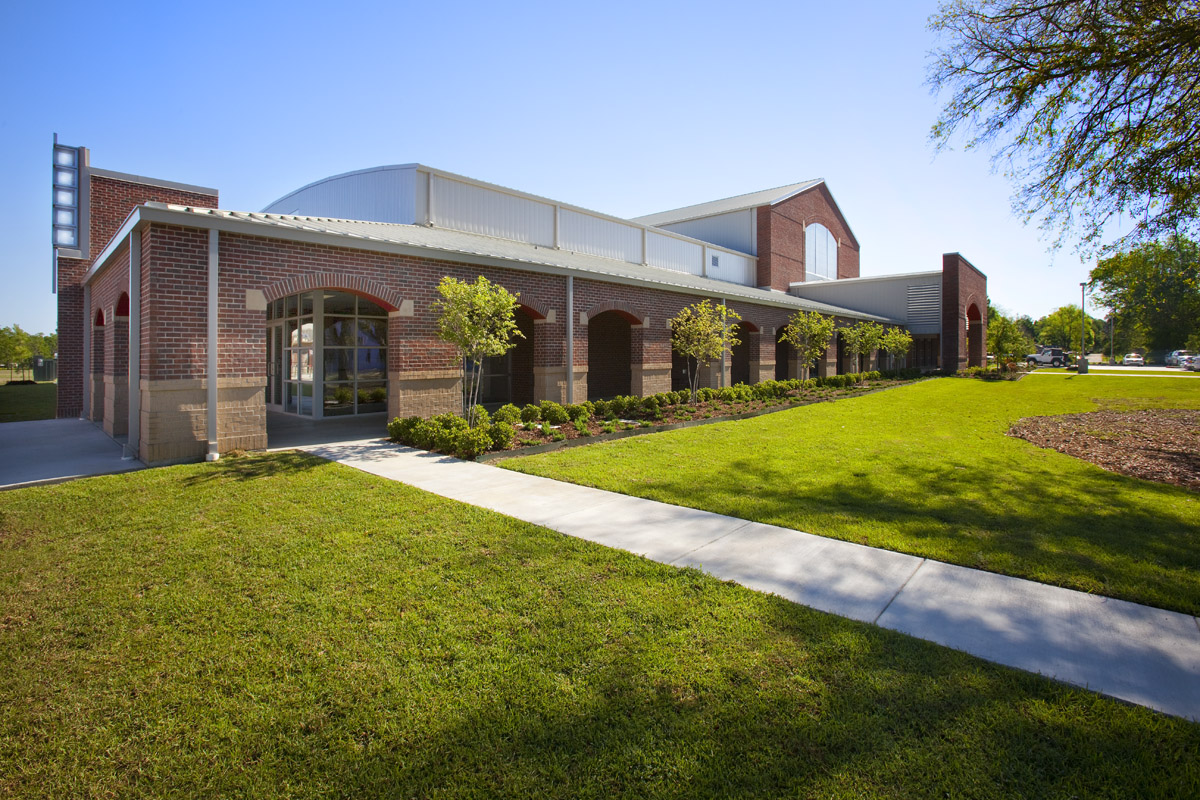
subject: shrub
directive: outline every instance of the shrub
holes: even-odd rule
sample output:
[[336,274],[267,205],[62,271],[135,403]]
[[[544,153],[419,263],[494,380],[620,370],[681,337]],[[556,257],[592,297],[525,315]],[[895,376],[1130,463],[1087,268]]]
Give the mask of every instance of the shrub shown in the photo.
[[[494,421],[489,425],[487,430],[491,441],[490,450],[505,450],[510,448],[515,440],[516,434],[515,430],[512,424],[504,421]],[[499,413],[495,416],[499,417]]]
[[493,441],[490,435],[490,428],[475,427],[456,430],[450,433],[449,448],[446,452],[451,452],[461,458],[474,458],[491,448]]
[[616,429],[616,421],[606,421],[602,427],[602,431],[607,434],[614,433]]
[[625,417],[628,410],[627,398],[622,396],[616,396],[609,401],[609,405],[612,413],[618,417]]
[[387,426],[389,437],[394,441],[407,445],[413,444],[413,432],[415,428],[422,420],[420,416],[411,416],[402,419],[398,417],[389,422]]
[[593,411],[592,404],[587,403],[581,404],[569,404],[564,407],[570,421],[577,424],[587,421],[592,415]]
[[700,402],[708,402],[713,400],[716,394],[714,389],[707,387],[697,390],[697,395]]
[[556,430],[551,434],[550,438],[552,442],[557,442],[565,440],[566,437],[564,433]]
[[492,417],[494,422],[500,422],[515,426],[518,422],[522,421],[522,410],[513,404],[509,403],[500,407]]
[[526,423],[535,423],[541,420],[541,410],[538,405],[528,404],[522,408],[520,416],[521,420]]
[[610,402],[606,400],[598,400],[591,403],[593,407],[593,414],[596,419],[607,419],[613,416]]
[[543,420],[548,422],[552,425],[560,425],[569,421],[569,415],[562,405],[553,401],[545,400],[541,402],[541,416]]
[[491,419],[489,414],[483,406],[477,404],[474,409],[475,417],[475,422],[474,427],[480,427],[485,428],[490,425]]
[[660,401],[657,395],[647,397],[642,400],[641,407],[642,411],[647,414],[652,415],[660,413],[661,409]]
[[577,432],[582,436],[589,436],[591,435],[586,419],[579,419],[572,422]]
[[543,421],[540,426],[540,430],[542,434],[548,437],[552,435],[553,431],[548,421]]

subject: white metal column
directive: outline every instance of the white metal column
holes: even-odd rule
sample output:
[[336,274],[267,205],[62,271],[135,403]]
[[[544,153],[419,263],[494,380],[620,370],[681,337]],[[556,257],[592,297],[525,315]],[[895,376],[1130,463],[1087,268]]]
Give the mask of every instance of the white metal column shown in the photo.
[[207,329],[207,427],[208,450],[205,461],[215,461],[219,459],[218,432],[218,335],[218,301],[219,231],[210,228],[208,240]]

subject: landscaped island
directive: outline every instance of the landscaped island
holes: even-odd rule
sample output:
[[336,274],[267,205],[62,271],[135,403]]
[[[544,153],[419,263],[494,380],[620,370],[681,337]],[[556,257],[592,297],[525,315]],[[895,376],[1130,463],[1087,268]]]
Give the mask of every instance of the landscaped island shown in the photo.
[[481,407],[474,408],[474,426],[457,414],[443,414],[427,419],[415,416],[395,419],[387,426],[391,439],[406,445],[472,459],[486,452],[506,451],[574,439],[581,439],[626,431],[659,429],[680,423],[734,417],[857,395],[919,379],[920,370],[907,370],[877,371],[798,380],[766,381],[753,385],[738,384],[718,389],[680,390],[643,397],[629,396],[564,405],[550,401],[518,407],[509,403],[490,414]]

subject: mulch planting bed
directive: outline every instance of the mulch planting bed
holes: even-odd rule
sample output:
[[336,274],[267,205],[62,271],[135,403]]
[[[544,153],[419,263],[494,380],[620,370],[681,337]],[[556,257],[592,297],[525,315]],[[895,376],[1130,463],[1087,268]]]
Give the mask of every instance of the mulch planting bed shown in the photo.
[[1008,433],[1042,447],[1086,460],[1107,470],[1139,478],[1180,486],[1200,492],[1200,410],[1178,410],[1157,409],[1134,411],[1106,411],[1020,419]]

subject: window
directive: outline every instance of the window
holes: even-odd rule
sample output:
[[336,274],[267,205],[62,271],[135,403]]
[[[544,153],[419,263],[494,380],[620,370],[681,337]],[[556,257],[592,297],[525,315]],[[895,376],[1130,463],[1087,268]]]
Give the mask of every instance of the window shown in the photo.
[[837,278],[837,260],[838,242],[827,228],[818,223],[811,223],[806,226],[805,232],[806,248],[806,280],[833,280]]

